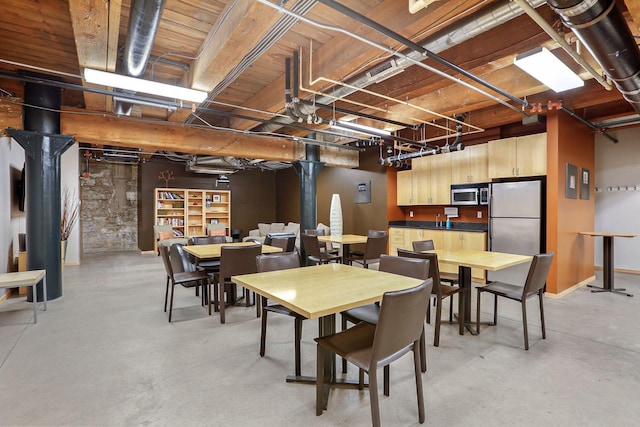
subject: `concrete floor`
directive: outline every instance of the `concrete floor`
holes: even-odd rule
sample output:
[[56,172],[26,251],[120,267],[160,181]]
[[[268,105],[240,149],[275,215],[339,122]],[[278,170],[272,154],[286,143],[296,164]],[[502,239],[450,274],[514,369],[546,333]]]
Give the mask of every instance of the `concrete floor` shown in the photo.
[[[278,426],[370,426],[369,391],[333,390],[327,412],[316,418],[314,406],[315,390],[312,386],[285,383],[285,376],[293,371],[293,319],[272,315],[269,321],[266,356],[258,355],[260,327],[254,308],[234,307],[227,311],[227,323],[221,326],[217,314],[209,317],[191,289],[177,288],[173,323],[162,310],[165,275],[159,257],[134,253],[113,253],[85,256],[81,265],[65,268],[63,297],[49,303],[47,312],[39,312],[39,324],[33,325],[31,307],[23,299],[11,298],[0,307],[0,425],[43,425]],[[479,336],[457,335],[457,326],[443,324],[440,347],[427,346],[429,370],[423,377],[428,426],[603,426],[636,426],[640,417],[640,329],[635,322],[640,319],[640,276],[616,274],[616,285],[637,294],[634,298],[609,294],[592,294],[584,287],[558,300],[546,299],[547,340],[541,340],[537,302],[530,301],[530,351],[524,351],[519,304],[500,300],[498,327],[485,327]],[[382,425],[405,426],[418,425],[411,355],[392,364],[391,397],[380,396]],[[303,374],[314,375],[316,321],[307,321],[303,328]],[[493,305],[488,295],[483,306],[483,318],[490,319]],[[432,343],[433,327],[427,325],[427,340]],[[351,366],[349,376],[357,378],[356,370]]]

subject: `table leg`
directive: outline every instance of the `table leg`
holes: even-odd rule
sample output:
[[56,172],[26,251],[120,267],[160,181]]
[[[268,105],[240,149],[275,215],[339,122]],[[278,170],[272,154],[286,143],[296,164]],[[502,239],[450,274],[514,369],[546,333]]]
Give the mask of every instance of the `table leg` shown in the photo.
[[345,265],[349,264],[348,263],[348,258],[350,251],[350,244],[342,244],[343,258],[342,263]]
[[33,291],[33,302],[34,320],[34,324],[37,324],[37,300],[38,302],[37,293],[37,284],[40,283],[36,281],[33,285],[32,287]]
[[459,310],[463,311],[457,315],[463,315],[463,321],[466,329],[473,335],[477,335],[476,329],[472,327],[472,323],[474,324],[476,323],[471,321],[471,305],[472,283],[472,276],[471,269],[472,268],[460,265],[459,268],[459,280],[460,286],[462,286],[464,290],[464,300],[465,298],[464,306]]
[[614,270],[613,259],[614,255],[613,236],[603,236],[603,287],[600,287],[592,285],[587,285],[589,288],[595,288],[591,290],[592,293],[607,292],[619,293],[630,297],[634,294],[627,293],[625,288],[620,288],[616,289],[614,286]]

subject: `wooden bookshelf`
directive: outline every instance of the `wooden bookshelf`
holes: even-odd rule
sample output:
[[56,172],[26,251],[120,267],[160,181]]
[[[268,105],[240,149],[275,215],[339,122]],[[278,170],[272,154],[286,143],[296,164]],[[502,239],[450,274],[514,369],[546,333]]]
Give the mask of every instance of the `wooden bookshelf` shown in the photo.
[[230,235],[231,223],[231,194],[229,190],[178,189],[174,188],[155,188],[155,213],[154,224],[159,225],[168,224],[172,226],[176,237],[183,236],[187,237],[196,236],[202,236],[207,234],[206,226],[210,223],[224,224],[227,235]]

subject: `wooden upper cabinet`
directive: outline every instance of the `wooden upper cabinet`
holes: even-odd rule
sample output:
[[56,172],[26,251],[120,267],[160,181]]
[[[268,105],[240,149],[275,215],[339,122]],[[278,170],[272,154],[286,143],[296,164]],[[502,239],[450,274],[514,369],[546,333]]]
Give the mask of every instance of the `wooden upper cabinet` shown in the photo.
[[461,151],[451,153],[451,184],[461,184],[486,182],[489,180],[488,167],[488,144],[480,144],[469,146]]
[[411,169],[406,171],[397,171],[397,206],[407,206],[413,204],[412,200],[413,190],[412,173]]
[[490,179],[496,178],[515,177],[546,175],[547,169],[547,142],[546,133],[537,134],[491,141],[488,142],[488,167]]
[[427,204],[444,205],[450,204],[451,168],[451,153],[445,153],[426,157],[426,158],[430,160],[430,197]]
[[518,176],[531,176],[546,175],[547,171],[547,133],[529,135],[517,138],[517,162]]

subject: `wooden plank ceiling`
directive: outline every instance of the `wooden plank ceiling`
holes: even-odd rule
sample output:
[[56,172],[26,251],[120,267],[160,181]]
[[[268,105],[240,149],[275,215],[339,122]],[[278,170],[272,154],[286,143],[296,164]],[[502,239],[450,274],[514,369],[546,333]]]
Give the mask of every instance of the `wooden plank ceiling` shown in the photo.
[[[142,105],[135,106],[131,118],[116,118],[112,97],[68,88],[63,93],[62,131],[73,133],[80,142],[178,152],[218,155],[234,153],[228,148],[241,139],[243,143],[236,155],[251,158],[251,144],[256,144],[255,156],[266,160],[291,161],[305,153],[291,148],[300,141],[292,138],[313,134],[337,144],[353,139],[324,134],[329,120],[353,115],[325,109],[316,111],[324,124],[264,125],[275,119],[285,121],[285,60],[297,52],[301,53],[300,98],[312,102],[321,100],[331,106],[411,125],[412,131],[403,131],[400,124],[357,118],[357,123],[395,130],[412,139],[443,134],[444,130],[422,124],[436,122],[454,129],[446,118],[465,113],[465,121],[484,130],[522,121],[522,115],[492,99],[415,65],[392,77],[335,100],[330,97],[346,83],[393,57],[371,43],[404,52],[406,46],[323,4],[308,0],[286,0],[285,7],[304,16],[305,21],[292,18],[255,0],[216,1],[212,0],[166,0],[143,78],[208,91],[209,99],[199,106],[188,105],[175,111]],[[132,0],[39,0],[35,1],[3,0],[0,9],[0,82],[1,93],[22,97],[22,83],[6,76],[24,70],[54,75],[69,83],[89,87],[81,78],[84,67],[121,72]],[[574,62],[525,13],[443,51],[439,55],[518,98],[538,103],[561,99],[565,105],[592,122],[636,113],[615,89],[608,92]],[[457,27],[463,19],[486,13],[487,8],[510,2],[502,0],[460,0],[438,1],[414,14],[409,13],[407,2],[398,0],[342,0],[338,2],[418,44]],[[512,65],[515,55],[543,45],[554,51],[587,81],[584,88],[556,94]],[[638,34],[639,0],[619,2],[633,34]],[[153,136],[163,123],[171,126],[171,137],[142,142],[146,129]],[[549,23],[558,29],[559,18],[545,3],[537,11]],[[422,62],[466,81],[470,80],[428,59]],[[98,115],[90,120],[71,116],[79,111]],[[338,147],[332,152],[355,158],[348,150]],[[270,142],[265,150],[264,135],[252,135],[252,131],[266,132]],[[108,132],[120,124],[128,132]],[[199,137],[193,142],[193,127],[199,127]],[[585,57],[600,73],[594,60],[584,53]],[[203,145],[208,131],[212,142]],[[575,39],[565,27],[566,39]],[[282,137],[283,144],[273,143]]]

